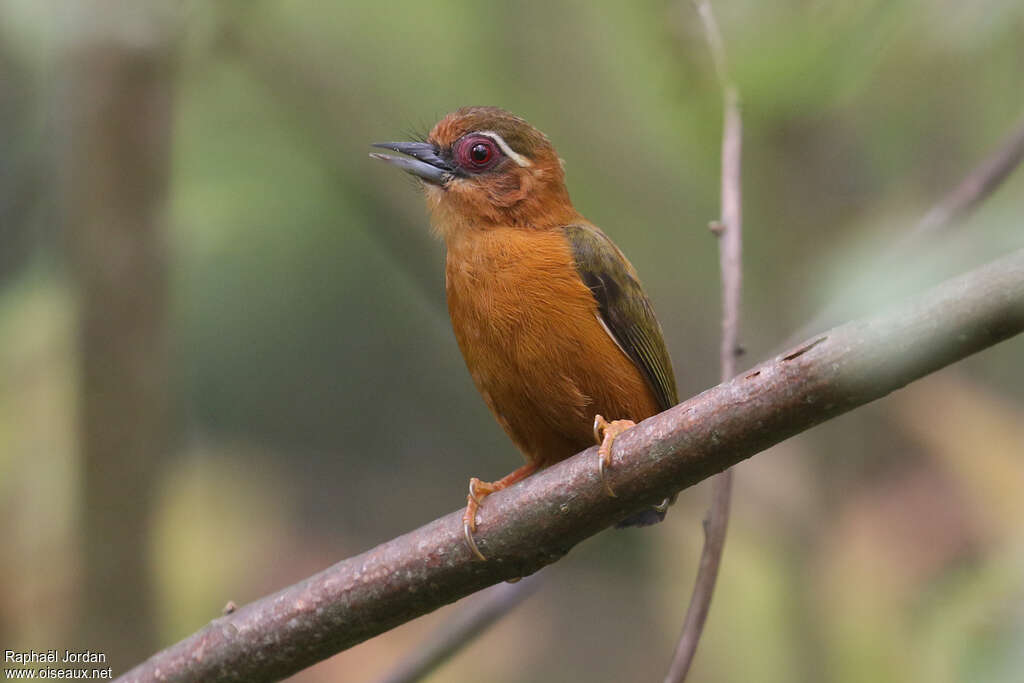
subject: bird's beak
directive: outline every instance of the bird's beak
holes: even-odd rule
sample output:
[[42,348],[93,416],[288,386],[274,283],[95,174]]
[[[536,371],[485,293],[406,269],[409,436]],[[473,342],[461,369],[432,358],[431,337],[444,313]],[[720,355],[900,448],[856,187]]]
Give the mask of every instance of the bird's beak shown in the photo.
[[371,144],[372,146],[396,151],[407,155],[412,158],[400,157],[378,153],[370,153],[370,157],[378,159],[394,165],[411,174],[429,183],[441,186],[454,176],[455,169],[449,162],[438,156],[432,144],[424,142],[384,142]]

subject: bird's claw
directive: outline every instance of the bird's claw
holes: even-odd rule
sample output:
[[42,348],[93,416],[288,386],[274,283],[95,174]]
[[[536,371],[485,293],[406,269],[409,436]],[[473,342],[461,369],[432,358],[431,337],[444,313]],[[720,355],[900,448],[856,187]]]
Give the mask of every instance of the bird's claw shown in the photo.
[[611,466],[612,454],[612,446],[617,436],[635,425],[631,420],[616,420],[609,422],[600,415],[596,415],[594,420],[593,427],[595,439],[600,445],[599,450],[599,474],[605,489],[610,497],[617,497],[606,477],[606,469]]
[[479,549],[473,537],[476,530],[476,513],[483,503],[483,499],[493,493],[504,489],[528,476],[537,470],[538,466],[536,462],[531,461],[498,481],[490,482],[484,482],[475,477],[470,479],[466,507],[463,518],[463,533],[466,544],[475,557],[483,561],[487,559]]
[[594,417],[593,428],[594,439],[596,443],[602,443],[602,433],[604,429],[609,423],[599,413]]
[[464,539],[469,549],[476,557],[482,561],[486,561],[486,557],[482,554],[474,540],[473,534],[476,530],[476,514],[478,509],[482,503],[476,492],[476,486],[481,481],[475,477],[470,480],[466,508],[463,518],[463,527]]
[[473,531],[470,521],[464,519],[464,526],[463,530],[465,543],[473,554],[481,561],[486,561],[487,559],[480,551],[473,537]]
[[599,451],[599,475],[603,485],[609,497],[617,497],[617,495],[610,485],[606,476],[606,469],[610,464],[610,448],[606,452],[603,447]]

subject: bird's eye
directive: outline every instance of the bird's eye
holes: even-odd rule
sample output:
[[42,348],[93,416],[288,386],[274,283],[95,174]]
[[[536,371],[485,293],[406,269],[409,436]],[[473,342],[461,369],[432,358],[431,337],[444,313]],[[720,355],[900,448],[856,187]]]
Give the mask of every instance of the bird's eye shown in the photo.
[[486,145],[482,143],[477,143],[470,151],[470,156],[473,163],[478,164],[484,164],[489,160],[492,154],[492,150]]
[[468,136],[459,142],[456,148],[456,155],[458,164],[465,169],[473,171],[483,171],[493,166],[499,159],[501,154],[493,140],[485,136],[474,135],[476,136]]

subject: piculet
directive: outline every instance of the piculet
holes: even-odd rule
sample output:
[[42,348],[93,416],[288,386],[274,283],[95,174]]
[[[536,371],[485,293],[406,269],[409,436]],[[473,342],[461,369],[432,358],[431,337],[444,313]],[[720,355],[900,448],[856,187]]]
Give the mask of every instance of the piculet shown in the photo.
[[[454,332],[471,377],[493,415],[526,459],[526,464],[494,483],[471,478],[464,520],[465,541],[476,556],[485,559],[474,540],[477,513],[485,496],[518,482],[539,469],[582,451],[596,441],[601,444],[598,467],[609,495],[615,495],[606,478],[614,437],[635,424],[678,403],[673,369],[659,323],[635,271],[617,246],[573,207],[566,187],[562,162],[548,138],[522,118],[495,107],[464,107],[445,116],[423,141],[373,144],[408,156],[370,154],[419,178],[424,189],[433,227],[446,244],[446,299]],[[618,526],[642,526],[663,520],[668,501],[622,520]]]

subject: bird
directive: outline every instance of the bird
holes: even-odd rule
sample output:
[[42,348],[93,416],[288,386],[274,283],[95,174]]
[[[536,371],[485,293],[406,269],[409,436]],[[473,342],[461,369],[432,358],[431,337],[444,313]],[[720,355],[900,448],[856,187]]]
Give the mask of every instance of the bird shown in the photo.
[[[494,106],[462,107],[444,116],[424,139],[371,144],[403,155],[369,154],[418,178],[424,191],[433,230],[446,244],[445,290],[452,327],[472,380],[494,417],[524,457],[527,463],[495,482],[470,479],[462,533],[471,553],[486,561],[473,538],[484,497],[516,483],[543,468],[599,443],[598,469],[608,495],[616,495],[604,474],[611,465],[613,440],[636,423],[678,403],[675,376],[660,323],[632,265],[611,239],[576,210],[568,193],[562,161],[548,137],[519,116]],[[662,521],[671,499],[622,520],[617,526],[643,526]]]

